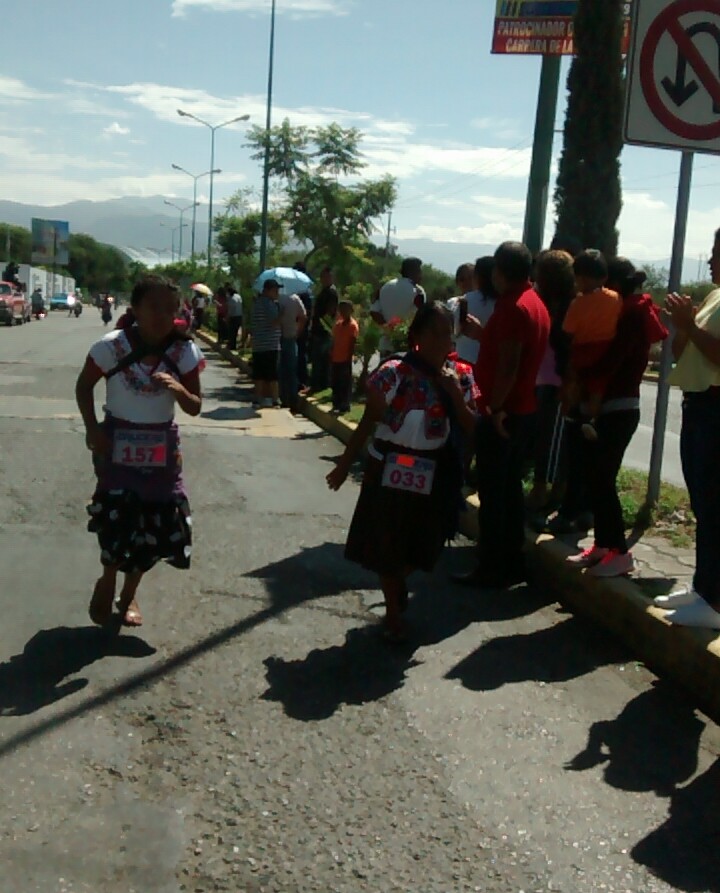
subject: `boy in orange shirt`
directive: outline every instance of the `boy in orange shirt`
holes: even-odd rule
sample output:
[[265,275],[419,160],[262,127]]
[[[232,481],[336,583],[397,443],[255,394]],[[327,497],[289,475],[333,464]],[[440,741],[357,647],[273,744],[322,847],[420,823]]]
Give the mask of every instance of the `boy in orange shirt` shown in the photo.
[[563,324],[563,329],[572,339],[571,353],[564,389],[564,406],[566,410],[575,408],[580,404],[586,404],[590,419],[582,427],[583,434],[589,439],[596,440],[595,420],[600,411],[607,383],[607,376],[593,375],[592,370],[606,352],[615,336],[618,322],[622,309],[622,302],[618,294],[604,287],[608,276],[607,260],[599,250],[589,249],[582,252],[574,259],[574,270],[578,294],[571,303]]
[[334,325],[332,335],[331,362],[331,377],[333,414],[339,414],[349,411],[352,391],[352,364],[356,342],[359,332],[359,326],[353,315],[353,305],[351,301],[343,300],[338,303],[338,317]]

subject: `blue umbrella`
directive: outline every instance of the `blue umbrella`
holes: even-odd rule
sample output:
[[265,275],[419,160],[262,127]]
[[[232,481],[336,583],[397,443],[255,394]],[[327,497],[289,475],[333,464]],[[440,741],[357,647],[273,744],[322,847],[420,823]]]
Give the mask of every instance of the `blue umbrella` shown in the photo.
[[304,273],[291,268],[281,267],[278,267],[266,270],[255,280],[253,288],[258,293],[262,291],[264,282],[270,279],[274,279],[282,284],[283,288],[286,293],[300,293],[309,292],[312,288],[313,282],[311,278]]

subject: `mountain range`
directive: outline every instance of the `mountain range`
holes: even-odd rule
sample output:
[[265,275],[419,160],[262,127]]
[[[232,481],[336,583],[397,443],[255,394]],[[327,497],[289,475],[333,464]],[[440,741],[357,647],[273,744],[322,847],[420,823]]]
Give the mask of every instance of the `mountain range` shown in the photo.
[[[172,229],[179,227],[179,212],[170,209],[162,196],[147,197],[126,197],[96,202],[84,200],[51,207],[24,204],[8,201],[0,201],[0,221],[29,228],[33,217],[69,220],[71,233],[86,233],[100,241],[120,248],[131,258],[148,264],[167,263],[171,261]],[[493,252],[496,246],[488,245],[437,241],[429,239],[394,239],[393,243],[402,256],[416,256],[453,276],[459,264]],[[197,251],[205,250],[208,235],[207,206],[201,206],[198,210],[195,236]],[[695,281],[698,277],[698,262],[696,258],[685,258],[683,281]],[[186,226],[183,230],[183,257],[189,256],[191,243],[191,212],[186,212],[184,220]],[[654,267],[668,268],[671,262],[666,258],[650,262]],[[378,234],[377,243],[384,244],[384,238]],[[176,250],[179,250],[179,240],[176,235]]]

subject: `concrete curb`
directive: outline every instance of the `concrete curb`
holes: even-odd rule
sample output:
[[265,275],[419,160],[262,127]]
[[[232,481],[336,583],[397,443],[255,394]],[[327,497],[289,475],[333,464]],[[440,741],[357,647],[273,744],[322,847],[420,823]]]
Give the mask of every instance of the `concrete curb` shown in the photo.
[[[565,559],[576,551],[559,540],[527,530],[526,535],[528,552],[537,582],[552,588],[560,603],[575,613],[597,623],[623,640],[641,660],[658,673],[673,679],[690,690],[699,706],[716,721],[720,721],[720,636],[711,631],[674,627],[663,619],[663,613],[653,606],[652,601],[635,582],[627,578],[603,580],[592,577],[568,565]],[[343,443],[347,443],[354,430],[353,424],[329,414],[330,407],[301,397],[300,409],[307,418]],[[476,540],[478,533],[477,511],[479,503],[475,494],[466,498],[466,510],[461,516],[461,534]],[[244,359],[233,355],[224,348],[217,348],[213,339],[201,331],[198,337],[238,369],[248,372],[248,364]]]

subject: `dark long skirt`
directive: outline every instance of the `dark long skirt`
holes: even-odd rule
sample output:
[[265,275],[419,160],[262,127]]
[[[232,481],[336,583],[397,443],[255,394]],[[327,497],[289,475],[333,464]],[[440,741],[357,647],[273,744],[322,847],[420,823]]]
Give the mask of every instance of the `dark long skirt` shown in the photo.
[[[449,471],[446,453],[445,449],[426,452],[411,451],[416,455],[437,460],[437,468],[432,492],[427,496],[382,487],[384,461],[368,455],[360,494],[349,531],[345,553],[347,559],[381,575],[404,575],[410,570],[432,571],[451,532],[448,528],[448,518],[455,506],[448,503],[457,495],[448,487]],[[378,445],[383,455],[389,452],[408,452],[401,447],[390,444]]]

